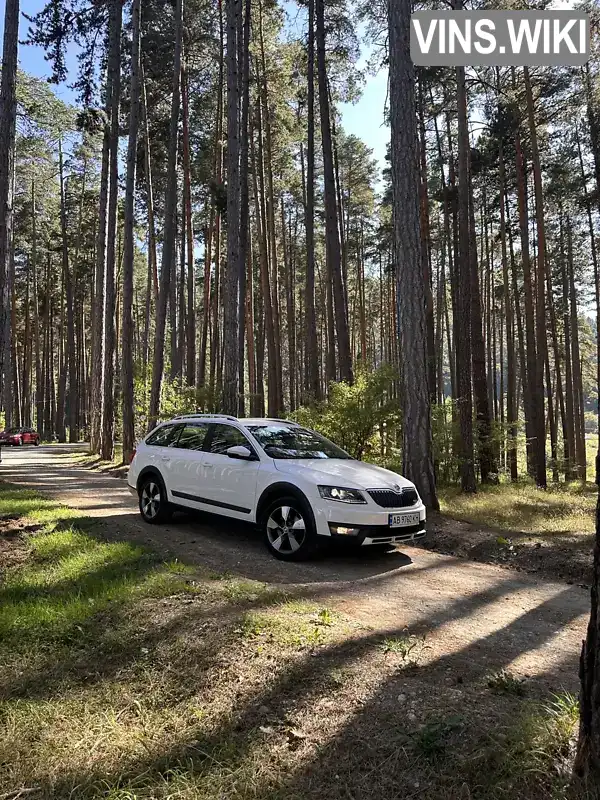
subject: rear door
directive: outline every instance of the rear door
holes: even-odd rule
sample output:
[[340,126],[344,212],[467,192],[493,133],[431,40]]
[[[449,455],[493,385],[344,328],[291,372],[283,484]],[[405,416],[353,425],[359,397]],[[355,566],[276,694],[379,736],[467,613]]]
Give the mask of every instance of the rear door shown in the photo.
[[197,497],[202,495],[206,479],[205,455],[203,448],[208,436],[210,425],[204,422],[186,422],[183,426],[176,442],[170,453],[171,459],[171,480],[169,488],[174,502],[195,507],[194,503],[197,503]]
[[172,464],[173,448],[179,437],[184,424],[178,423],[176,424],[169,424],[162,426],[155,431],[145,440],[144,445],[146,451],[145,464],[149,466],[154,466],[162,476],[166,485],[167,491],[169,491],[172,480]]
[[[202,503],[216,512],[242,519],[254,519],[257,481],[261,463],[253,445],[240,429],[225,423],[212,423],[205,447],[204,457],[205,471],[205,480],[202,487]],[[230,458],[227,454],[228,448],[239,445],[245,446],[256,456],[256,460],[243,460]]]

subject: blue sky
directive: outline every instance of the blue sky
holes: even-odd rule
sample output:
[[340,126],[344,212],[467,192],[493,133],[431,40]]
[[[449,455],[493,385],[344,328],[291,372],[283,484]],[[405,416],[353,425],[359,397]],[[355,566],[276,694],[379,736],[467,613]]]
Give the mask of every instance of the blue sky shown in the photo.
[[[346,132],[360,137],[373,151],[381,166],[384,166],[386,149],[389,138],[389,129],[384,124],[384,108],[387,92],[387,71],[382,71],[376,76],[368,76],[362,97],[357,104],[344,104],[340,110]],[[50,71],[40,48],[22,45],[19,49],[19,62],[22,69],[38,77],[47,77]],[[43,0],[21,0],[21,11],[30,15],[35,14],[44,6]],[[68,101],[73,97],[66,84],[54,88],[56,92],[63,100]],[[22,16],[20,26],[20,40],[26,39],[29,23]],[[0,38],[3,31],[3,14],[0,23]],[[364,58],[369,54],[365,52],[359,66],[364,66]],[[75,67],[75,58],[69,66]]]

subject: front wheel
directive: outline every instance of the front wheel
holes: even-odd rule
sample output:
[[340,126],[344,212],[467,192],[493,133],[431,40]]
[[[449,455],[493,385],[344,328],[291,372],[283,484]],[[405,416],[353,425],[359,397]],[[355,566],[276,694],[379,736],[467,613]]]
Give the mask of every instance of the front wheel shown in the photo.
[[19,446],[23,446],[24,444],[24,440],[25,439],[21,438],[17,440],[17,445]]
[[166,490],[163,483],[158,477],[151,475],[143,480],[139,490],[139,506],[140,512],[144,521],[150,524],[158,524],[166,522],[171,518],[171,509],[166,497]]
[[313,556],[318,548],[317,536],[311,510],[306,503],[294,497],[289,496],[278,499],[269,505],[263,516],[262,525],[265,536],[267,547],[273,556],[283,561],[300,561],[308,559]]

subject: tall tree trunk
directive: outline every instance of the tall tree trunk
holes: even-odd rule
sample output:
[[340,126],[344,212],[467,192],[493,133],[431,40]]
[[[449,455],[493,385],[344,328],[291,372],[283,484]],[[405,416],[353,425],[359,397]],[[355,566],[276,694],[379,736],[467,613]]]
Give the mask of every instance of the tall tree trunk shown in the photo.
[[184,214],[187,250],[187,318],[185,330],[186,346],[186,381],[189,386],[194,386],[196,370],[195,282],[194,238],[193,225],[191,182],[190,138],[189,133],[189,76],[185,63],[182,68],[181,83],[183,126],[183,166],[184,188]]
[[134,218],[136,162],[140,112],[140,86],[141,0],[133,0],[132,11],[132,44],[130,90],[130,111],[125,198],[124,227],[123,282],[122,323],[122,386],[123,462],[128,465],[132,459],[135,440],[134,411],[133,344],[134,329],[132,316],[134,281]]
[[[593,576],[591,590],[591,609],[586,638],[582,646],[579,669],[580,685],[579,703],[580,709],[580,725],[574,769],[575,774],[581,778],[585,789],[589,789],[589,796],[597,796],[600,783],[600,616],[598,612],[598,601],[600,593],[600,493],[596,505],[595,540],[593,558]],[[597,456],[596,474],[600,474],[600,455]],[[581,797],[588,793],[582,790]]]
[[76,442],[78,438],[78,433],[76,429],[76,415],[78,390],[76,368],[76,354],[73,288],[69,260],[66,201],[62,144],[62,140],[60,137],[58,142],[59,162],[60,204],[61,236],[61,245],[63,276],[66,306],[67,340],[67,370],[69,391],[68,396],[68,408],[69,442]]
[[398,303],[398,321],[401,351],[412,355],[402,364],[403,438],[403,456],[404,474],[414,482],[425,504],[434,508],[438,507],[433,469],[431,424],[427,374],[426,305],[422,266],[419,196],[419,146],[415,112],[415,76],[410,54],[410,4],[390,1],[389,12],[392,147],[393,203]]
[[516,172],[517,182],[517,194],[523,276],[525,323],[526,368],[523,383],[523,397],[525,413],[528,462],[528,472],[534,478],[537,474],[537,451],[533,445],[535,438],[539,432],[539,400],[535,397],[536,353],[536,335],[534,299],[530,254],[526,166],[522,148],[520,132],[517,125],[515,132]]
[[436,378],[436,362],[435,339],[434,308],[432,288],[432,269],[429,192],[427,162],[423,78],[422,76],[418,83],[417,100],[420,144],[419,149],[421,214],[423,277],[426,304],[427,342],[427,369],[430,401],[433,405],[437,400]]
[[238,328],[240,319],[239,298],[240,216],[240,133],[239,104],[240,94],[238,54],[239,18],[241,11],[241,0],[228,0],[227,7],[227,202],[227,261],[223,284],[223,339],[224,359],[223,382],[223,412],[237,415],[239,403],[239,337]]
[[[470,149],[467,114],[467,103],[464,67],[456,67],[458,117],[458,185],[459,247],[458,260],[456,264],[457,304],[455,308],[456,327],[455,344],[460,435],[460,455],[461,485],[464,492],[476,492],[473,444],[473,418],[471,372],[471,303],[472,281],[469,194],[469,153]],[[462,0],[455,0],[455,8],[462,9]]]
[[[476,240],[474,208],[470,170],[470,147],[467,154],[469,179],[469,256],[471,287],[471,302],[470,315],[473,381],[477,423],[477,432],[479,440],[479,462],[482,483],[487,483],[497,470],[493,450],[490,400],[486,370],[486,358],[483,334],[483,323]],[[488,341],[488,348],[492,344]]]
[[[504,299],[504,304],[506,317],[507,391],[506,401],[507,405],[506,416],[508,428],[508,459],[511,481],[516,482],[518,478],[517,449],[517,429],[518,411],[516,403],[516,374],[514,332],[514,317],[513,298],[510,286],[508,258],[505,201],[506,181],[503,143],[500,139],[499,150],[499,170],[500,184],[499,188],[500,196],[499,200],[500,210],[500,229]],[[497,70],[497,76],[499,84],[499,70]]]
[[320,389],[317,332],[315,305],[315,228],[314,224],[315,204],[315,79],[314,60],[315,38],[315,0],[309,0],[308,57],[307,90],[307,156],[305,222],[306,240],[306,260],[305,307],[306,333],[304,402],[309,404],[320,399]]
[[529,380],[534,380],[534,388],[533,399],[536,404],[534,438],[536,483],[541,488],[547,487],[546,459],[546,445],[544,405],[544,377],[545,355],[547,334],[546,329],[545,285],[546,257],[546,242],[542,179],[532,87],[528,67],[524,67],[524,76],[530,136],[531,142],[538,241],[538,254],[536,274],[536,333],[537,337],[535,371],[533,375],[529,374]]
[[332,292],[335,311],[335,322],[337,337],[338,357],[340,376],[343,381],[353,383],[352,359],[346,310],[344,299],[337,200],[336,195],[331,124],[331,111],[329,102],[327,80],[326,44],[324,0],[315,0],[317,57],[318,65],[321,130],[324,175],[327,259],[330,266],[332,281]]
[[579,336],[577,301],[575,285],[572,239],[572,227],[569,217],[567,217],[567,248],[568,256],[567,261],[568,271],[571,336],[572,358],[575,430],[575,449],[577,469],[577,477],[585,482],[587,474],[584,404]]
[[0,382],[3,375],[3,396],[5,412],[9,409],[12,402],[10,380],[10,300],[12,288],[10,282],[13,241],[13,219],[14,167],[17,105],[16,96],[19,14],[19,0],[6,0],[5,9],[2,66],[0,88]]
[[249,232],[249,141],[250,67],[251,5],[251,0],[244,0],[243,25],[240,13],[239,26],[239,39],[238,46],[241,69],[240,79],[241,87],[241,131],[240,154],[240,214],[238,271],[239,293],[238,305],[240,318],[238,324],[238,349],[239,392],[238,413],[241,417],[245,417],[245,375],[244,364],[245,320]]
[[122,0],[112,0],[110,8],[110,22],[108,71],[111,76],[112,91],[111,95],[109,185],[107,224],[107,239],[105,285],[104,330],[104,346],[102,380],[103,389],[102,418],[100,436],[100,451],[103,460],[112,460],[114,453],[114,425],[115,419],[114,394],[115,348],[116,339],[115,320],[116,296],[115,292],[116,252],[118,220],[118,159],[121,74],[120,54],[122,19]]
[[[264,198],[264,178],[261,111],[261,105],[259,99],[256,111],[258,122],[257,136],[258,140],[258,152],[256,152],[253,135],[251,140],[254,183],[255,213],[259,248],[260,279],[263,299],[264,327],[267,341],[268,371],[268,416],[278,416],[276,384],[277,380],[276,357],[276,349],[273,319],[266,229],[267,225]],[[259,376],[262,370],[258,369]]]
[[[43,346],[40,342],[44,335],[40,331],[40,305],[38,283],[37,219],[36,208],[36,183],[32,179],[31,190],[32,235],[31,267],[32,277],[33,309],[33,330],[35,353],[35,381],[36,385],[35,398],[35,404],[36,410],[35,423],[37,429],[40,434],[43,430],[44,399],[43,390]],[[48,297],[45,302],[48,303]]]
[[160,412],[160,399],[164,365],[164,353],[167,306],[170,290],[171,274],[176,257],[177,215],[177,162],[178,128],[180,105],[180,81],[182,50],[183,22],[183,0],[177,0],[175,11],[175,38],[170,124],[170,130],[165,203],[165,221],[159,292],[156,315],[156,323],[152,379],[148,426],[150,430],[157,424]]

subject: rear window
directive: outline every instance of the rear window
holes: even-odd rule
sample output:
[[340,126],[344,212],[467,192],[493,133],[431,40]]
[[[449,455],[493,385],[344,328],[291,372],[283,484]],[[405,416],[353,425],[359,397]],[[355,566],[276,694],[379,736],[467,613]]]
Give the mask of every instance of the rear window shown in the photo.
[[145,445],[167,447],[172,446],[176,439],[183,425],[165,425],[155,430],[145,441]]
[[209,424],[185,424],[177,442],[177,448],[192,450],[202,450],[209,428]]

